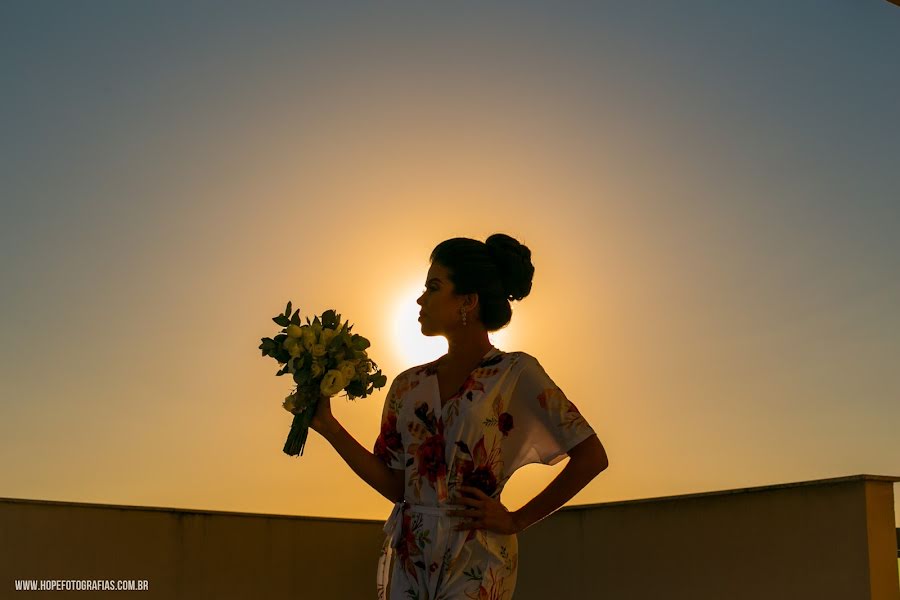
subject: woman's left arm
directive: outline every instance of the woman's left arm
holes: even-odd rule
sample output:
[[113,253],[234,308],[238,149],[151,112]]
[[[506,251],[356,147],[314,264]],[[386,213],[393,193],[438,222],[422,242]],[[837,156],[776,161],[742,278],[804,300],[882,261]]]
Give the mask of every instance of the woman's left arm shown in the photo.
[[547,487],[530,501],[512,513],[517,532],[522,531],[551,514],[563,505],[588,484],[594,478],[608,467],[609,463],[604,447],[596,435],[591,435],[567,452],[570,458],[565,467]]
[[608,458],[602,444],[596,435],[591,435],[568,451],[570,459],[558,476],[540,493],[518,510],[510,512],[497,500],[489,497],[477,488],[461,487],[461,491],[468,493],[476,498],[458,497],[453,499],[457,502],[468,505],[470,509],[454,511],[450,513],[459,516],[471,516],[473,520],[460,525],[457,529],[480,528],[507,534],[521,532],[552,513],[563,505],[582,489],[594,478],[608,467]]

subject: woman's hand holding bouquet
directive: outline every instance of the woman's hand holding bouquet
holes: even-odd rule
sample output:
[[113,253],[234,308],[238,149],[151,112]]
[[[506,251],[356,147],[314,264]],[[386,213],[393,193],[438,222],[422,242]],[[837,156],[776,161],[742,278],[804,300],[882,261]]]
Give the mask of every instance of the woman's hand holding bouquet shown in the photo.
[[274,322],[284,328],[273,338],[263,338],[259,348],[264,356],[272,356],[282,367],[276,376],[291,373],[296,386],[295,390],[284,399],[283,407],[295,415],[283,452],[293,456],[302,455],[309,428],[320,431],[329,426],[334,418],[331,412],[330,397],[344,390],[348,399],[364,397],[386,384],[386,378],[365,351],[371,344],[365,337],[350,333],[352,326],[347,322],[341,324],[340,315],[333,310],[329,310],[302,325],[298,309],[292,316],[290,300],[284,313],[273,318]]

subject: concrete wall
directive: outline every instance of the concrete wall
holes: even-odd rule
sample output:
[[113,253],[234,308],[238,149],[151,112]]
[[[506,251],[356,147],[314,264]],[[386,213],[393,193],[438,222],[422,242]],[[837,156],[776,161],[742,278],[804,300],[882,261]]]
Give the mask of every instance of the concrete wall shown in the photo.
[[[15,579],[133,579],[149,581],[149,592],[128,592],[136,598],[209,599],[319,599],[374,598],[376,565],[383,525],[369,520],[321,519],[317,518],[2,499],[0,503],[0,597],[35,597],[35,593],[13,593]],[[117,596],[116,592],[78,593],[81,598]]]
[[520,575],[516,600],[551,598],[562,600],[582,598],[652,600],[747,599],[900,600],[893,494],[893,485],[900,477],[861,476],[697,494],[565,508],[520,534]]
[[[724,599],[900,600],[892,486],[900,477],[858,476],[717,492],[563,508],[519,535],[519,578],[514,600],[597,598],[637,600]],[[248,598],[347,599],[375,597],[375,569],[382,536],[382,521],[316,518],[11,499],[0,499],[0,598],[23,596],[13,591],[14,579],[148,579],[149,592],[137,592],[139,598]],[[29,593],[28,598],[58,593]],[[80,591],[77,597],[95,597]]]

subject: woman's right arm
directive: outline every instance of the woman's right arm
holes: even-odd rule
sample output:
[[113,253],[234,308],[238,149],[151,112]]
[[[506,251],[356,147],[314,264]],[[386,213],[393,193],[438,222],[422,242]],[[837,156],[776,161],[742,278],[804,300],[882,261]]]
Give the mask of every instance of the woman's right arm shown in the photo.
[[390,468],[372,452],[363,447],[337,420],[332,414],[329,397],[319,399],[316,413],[309,426],[325,438],[359,477],[390,501],[397,502],[403,500],[405,488],[405,471]]

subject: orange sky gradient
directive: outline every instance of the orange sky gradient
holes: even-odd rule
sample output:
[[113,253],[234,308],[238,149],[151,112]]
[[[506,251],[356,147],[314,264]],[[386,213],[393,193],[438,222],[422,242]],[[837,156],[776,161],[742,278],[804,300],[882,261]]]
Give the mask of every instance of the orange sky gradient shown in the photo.
[[[417,305],[432,248],[443,239],[507,233],[531,248],[535,270],[532,294],[514,306],[512,324],[491,339],[502,350],[533,353],[593,426],[607,450],[611,466],[570,501],[571,505],[726,489],[858,474],[900,475],[900,312],[900,225],[897,118],[900,82],[884,58],[900,51],[900,11],[886,2],[828,8],[812,15],[772,2],[766,11],[706,4],[694,14],[640,15],[634,7],[481,8],[477,19],[446,5],[391,15],[386,8],[230,7],[210,17],[190,8],[177,17],[151,6],[92,9],[26,7],[11,10],[1,61],[13,96],[3,100],[8,122],[3,184],[0,391],[0,496],[337,517],[386,518],[392,505],[362,481],[314,431],[300,459],[281,453],[292,418],[280,406],[292,383],[256,347],[280,328],[270,320],[291,300],[304,316],[334,308],[373,343],[368,352],[388,377],[442,355],[446,343],[418,334]],[[386,387],[368,399],[332,401],[338,419],[366,448],[374,445]],[[507,484],[502,500],[512,510],[527,502],[564,467],[526,466]]]

